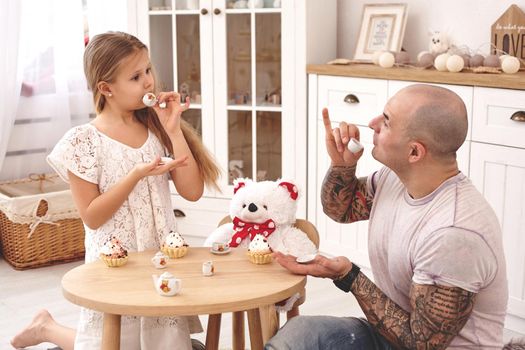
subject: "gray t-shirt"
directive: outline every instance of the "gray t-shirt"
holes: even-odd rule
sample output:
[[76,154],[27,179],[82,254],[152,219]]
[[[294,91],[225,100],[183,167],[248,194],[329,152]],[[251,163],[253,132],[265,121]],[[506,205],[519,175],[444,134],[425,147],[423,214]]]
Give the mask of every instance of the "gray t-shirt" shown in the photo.
[[411,283],[435,285],[456,286],[477,294],[472,314],[464,327],[454,339],[448,349],[502,349],[502,336],[508,296],[508,290],[501,230],[496,216],[489,204],[466,177],[461,173],[447,180],[431,194],[419,199],[412,199],[395,173],[386,167],[368,177],[368,191],[373,197],[373,204],[370,216],[369,235],[369,255],[375,282],[389,297],[406,311],[410,311],[409,294]]

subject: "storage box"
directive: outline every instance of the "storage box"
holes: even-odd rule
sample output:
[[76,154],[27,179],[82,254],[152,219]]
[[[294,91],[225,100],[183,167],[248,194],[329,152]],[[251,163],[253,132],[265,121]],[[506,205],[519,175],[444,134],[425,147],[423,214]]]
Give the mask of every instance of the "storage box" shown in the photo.
[[0,182],[0,244],[4,258],[16,269],[20,270],[79,260],[84,258],[84,227],[73,201],[69,186],[55,174],[32,174],[28,178],[12,181]]

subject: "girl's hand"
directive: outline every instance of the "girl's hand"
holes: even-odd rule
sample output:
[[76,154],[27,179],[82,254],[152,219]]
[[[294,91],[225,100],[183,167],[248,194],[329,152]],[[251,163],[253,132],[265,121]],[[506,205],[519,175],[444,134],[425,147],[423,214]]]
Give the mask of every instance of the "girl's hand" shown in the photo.
[[[189,109],[190,101],[188,96],[183,106],[180,102],[180,95],[176,92],[171,92],[161,92],[157,95],[158,103],[153,107],[158,116],[160,121],[168,135],[172,135],[181,132],[180,125],[181,113]],[[159,105],[164,102],[167,106],[164,108],[160,108]]]
[[187,166],[188,156],[179,157],[173,160],[166,163],[161,163],[160,156],[157,156],[152,162],[146,163],[142,163],[136,164],[132,171],[136,175],[141,179],[147,176],[161,175],[172,170],[176,168]]

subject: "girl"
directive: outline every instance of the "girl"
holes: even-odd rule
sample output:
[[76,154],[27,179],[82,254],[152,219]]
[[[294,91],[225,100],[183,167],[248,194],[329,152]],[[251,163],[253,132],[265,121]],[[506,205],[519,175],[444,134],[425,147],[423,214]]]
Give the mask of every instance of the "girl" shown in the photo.
[[[91,123],[73,128],[60,140],[48,157],[48,163],[69,183],[74,200],[85,226],[86,263],[98,259],[99,250],[111,236],[116,236],[129,251],[139,251],[159,248],[168,232],[177,227],[171,206],[168,179],[170,175],[179,194],[187,200],[196,201],[201,197],[205,183],[215,187],[219,172],[217,165],[202,144],[197,135],[181,117],[181,113],[189,108],[189,98],[182,106],[177,92],[161,92],[157,94],[158,102],[153,108],[145,107],[141,99],[147,92],[156,92],[154,75],[146,46],[132,35],[119,32],[110,32],[92,37],[84,53],[84,69],[88,84],[93,93],[97,116]],[[122,317],[121,349],[191,349],[189,331],[198,332],[202,331],[197,317],[150,318],[146,317]],[[77,333],[67,329],[55,330],[53,339],[46,338],[45,327],[29,327],[13,339],[13,347],[29,346],[31,342],[52,341],[64,349],[99,349],[102,332],[102,313],[82,308]],[[41,311],[32,322],[60,328],[46,311]],[[160,162],[160,155],[171,154],[174,160],[164,163]],[[159,103],[166,103],[166,107],[161,109]]]

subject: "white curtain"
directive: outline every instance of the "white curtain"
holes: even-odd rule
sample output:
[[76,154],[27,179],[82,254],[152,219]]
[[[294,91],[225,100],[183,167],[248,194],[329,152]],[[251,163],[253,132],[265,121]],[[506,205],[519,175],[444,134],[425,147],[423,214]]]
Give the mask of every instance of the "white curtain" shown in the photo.
[[[14,179],[25,177],[32,173],[41,173],[51,171],[45,161],[45,157],[58,140],[71,126],[88,121],[92,107],[91,94],[87,89],[83,71],[84,31],[84,18],[82,0],[6,0],[1,0],[2,18],[1,26],[10,28],[10,33],[16,33],[17,39],[12,41],[12,36],[1,35],[0,40],[10,40],[4,45],[0,45],[7,48],[9,65],[1,80],[7,80],[7,84],[0,84],[7,94],[3,90],[0,98],[6,98],[5,103],[1,103],[0,121],[3,126],[0,153],[0,180]],[[16,22],[8,26],[9,21]],[[4,21],[4,13],[8,19]],[[18,8],[13,3],[19,4]]]
[[0,85],[0,168],[1,170],[8,144],[9,138],[15,118],[16,108],[19,98],[21,82],[21,76],[18,63],[19,47],[20,9],[20,4],[19,0],[4,0],[0,2],[0,46],[3,52],[0,56],[0,77],[2,81]]
[[89,31],[89,36],[92,37],[97,34],[104,33],[108,31],[120,31],[127,32],[134,34],[129,25],[129,15],[135,11],[136,1],[122,0],[87,0]]

